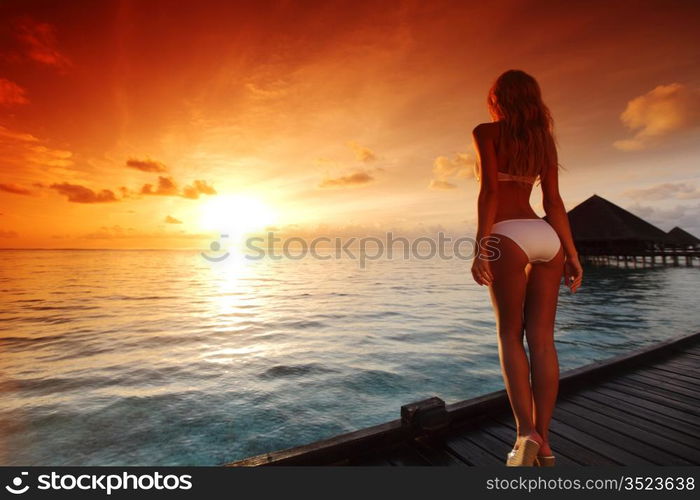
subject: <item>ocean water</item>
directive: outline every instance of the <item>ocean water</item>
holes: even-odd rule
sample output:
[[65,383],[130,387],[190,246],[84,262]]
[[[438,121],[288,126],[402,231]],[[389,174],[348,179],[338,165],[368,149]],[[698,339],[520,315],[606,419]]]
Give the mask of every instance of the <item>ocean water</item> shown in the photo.
[[[0,464],[11,465],[213,465],[311,441],[397,418],[400,405],[437,394],[449,403],[501,389],[493,317],[486,290],[472,283],[468,262],[460,260],[377,260],[362,269],[351,259],[250,261],[234,257],[218,265],[208,262],[196,251],[32,251],[0,250]],[[562,371],[664,339],[700,329],[697,291],[700,286],[700,268],[620,269],[587,266],[583,289],[573,297],[562,287],[556,335]]]

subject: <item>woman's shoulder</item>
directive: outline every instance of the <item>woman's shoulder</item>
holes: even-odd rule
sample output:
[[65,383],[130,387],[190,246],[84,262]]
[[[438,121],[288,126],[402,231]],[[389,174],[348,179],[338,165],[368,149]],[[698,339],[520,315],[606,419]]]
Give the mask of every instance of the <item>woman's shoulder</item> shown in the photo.
[[498,135],[500,131],[498,122],[487,122],[478,124],[472,131],[473,136],[478,139],[495,139]]

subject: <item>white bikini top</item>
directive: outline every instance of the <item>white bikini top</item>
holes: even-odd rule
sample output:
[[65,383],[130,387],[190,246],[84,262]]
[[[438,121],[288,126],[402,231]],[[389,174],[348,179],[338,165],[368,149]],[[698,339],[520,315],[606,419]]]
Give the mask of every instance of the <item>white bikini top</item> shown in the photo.
[[537,176],[529,177],[531,176],[522,176],[510,174],[504,172],[498,171],[498,181],[508,181],[525,183],[530,184],[534,184],[536,180]]

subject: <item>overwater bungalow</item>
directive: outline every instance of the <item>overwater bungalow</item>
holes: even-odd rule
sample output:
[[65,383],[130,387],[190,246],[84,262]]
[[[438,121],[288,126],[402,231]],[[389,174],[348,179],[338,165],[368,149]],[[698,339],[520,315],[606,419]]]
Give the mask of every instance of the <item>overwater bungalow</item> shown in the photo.
[[636,215],[597,195],[594,195],[572,209],[568,213],[573,236],[580,254],[586,261],[611,261],[637,263],[640,258],[642,263],[655,264],[659,259],[665,263],[667,258],[677,265],[679,257],[685,257],[686,264],[692,265],[692,259],[700,256],[700,239],[677,227],[667,233]]
[[681,249],[691,250],[695,249],[696,250],[700,249],[700,239],[681,228],[676,226],[667,233],[668,244]]

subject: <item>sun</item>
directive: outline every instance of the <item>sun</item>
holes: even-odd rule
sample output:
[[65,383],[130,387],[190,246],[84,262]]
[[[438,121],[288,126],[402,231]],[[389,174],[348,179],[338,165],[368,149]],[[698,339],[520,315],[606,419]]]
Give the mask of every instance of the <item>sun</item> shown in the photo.
[[267,226],[275,223],[277,219],[277,214],[270,206],[257,197],[244,194],[219,195],[203,203],[200,208],[199,227],[206,231],[215,231],[223,234],[227,234],[230,239],[239,238],[249,233],[262,230]]

